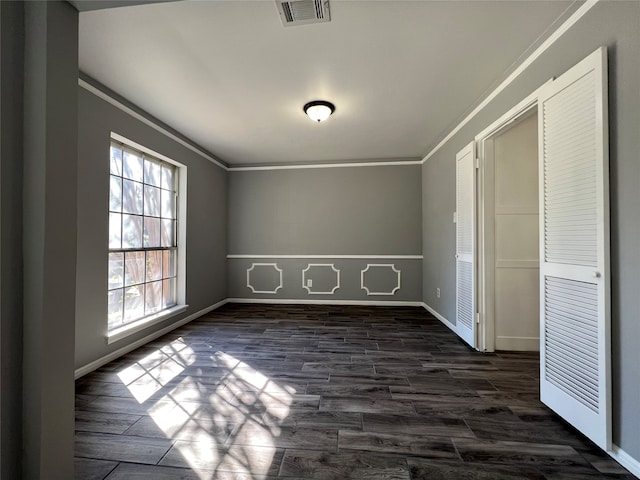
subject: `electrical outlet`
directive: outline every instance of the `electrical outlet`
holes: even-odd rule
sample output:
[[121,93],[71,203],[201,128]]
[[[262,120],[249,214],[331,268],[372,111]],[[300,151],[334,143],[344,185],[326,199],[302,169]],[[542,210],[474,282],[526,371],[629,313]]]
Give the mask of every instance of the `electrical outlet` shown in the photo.
[[436,290],[436,294],[437,298],[440,298],[440,288],[437,288]]
[[312,279],[307,279],[307,287],[311,288],[312,286]]

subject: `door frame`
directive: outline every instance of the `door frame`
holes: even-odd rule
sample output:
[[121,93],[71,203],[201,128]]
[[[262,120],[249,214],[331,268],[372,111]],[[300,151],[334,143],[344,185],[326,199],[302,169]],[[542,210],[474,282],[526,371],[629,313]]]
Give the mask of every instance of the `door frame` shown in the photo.
[[[476,281],[477,349],[481,351],[495,351],[495,252],[489,251],[494,245],[493,221],[488,225],[489,206],[494,216],[493,177],[488,175],[488,155],[492,154],[492,138],[535,109],[543,107],[542,102],[574,84],[591,71],[595,71],[594,84],[577,93],[584,95],[586,90],[592,89],[594,96],[595,134],[596,222],[597,271],[592,272],[595,277],[604,276],[604,284],[594,283],[598,289],[595,305],[597,309],[597,386],[600,409],[587,411],[590,407],[554,384],[547,376],[546,347],[551,342],[557,352],[563,346],[555,337],[545,341],[547,329],[546,300],[543,279],[556,276],[562,280],[564,271],[554,263],[550,275],[544,259],[545,242],[541,239],[540,248],[540,343],[541,401],[607,452],[612,454],[612,409],[611,394],[610,299],[608,189],[608,122],[607,97],[608,83],[606,47],[601,47],[561,74],[555,85],[555,78],[551,78],[481,132],[475,136],[476,154],[476,245],[474,252],[474,277]],[[542,117],[547,110],[538,111],[538,160],[539,172],[547,166],[544,154]],[[545,234],[544,213],[544,191],[548,187],[539,174],[538,190],[541,216],[539,238]],[[576,281],[586,283],[584,266],[578,263],[572,265],[572,275],[580,268]],[[561,369],[553,375],[574,375],[574,379],[580,377],[570,370],[567,374]],[[563,176],[573,166],[565,166]],[[595,426],[588,423],[595,419]],[[585,408],[576,410],[574,406]],[[565,266],[561,260],[558,265]],[[488,193],[491,186],[492,196]]]
[[477,237],[477,258],[476,265],[478,326],[477,339],[477,350],[485,352],[495,352],[495,270],[493,217],[495,208],[492,192],[494,187],[493,176],[488,173],[488,169],[493,168],[493,139],[510,128],[513,124],[524,118],[538,108],[538,94],[543,87],[554,80],[550,79],[486,128],[475,137],[475,141],[478,158],[476,213]]

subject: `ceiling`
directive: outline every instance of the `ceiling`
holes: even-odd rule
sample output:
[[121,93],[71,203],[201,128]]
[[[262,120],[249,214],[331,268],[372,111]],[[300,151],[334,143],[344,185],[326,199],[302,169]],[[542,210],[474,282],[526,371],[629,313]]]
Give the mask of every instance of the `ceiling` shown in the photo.
[[[549,35],[580,4],[564,0],[432,1],[331,0],[331,22],[311,25],[283,27],[274,0],[242,1],[212,1],[162,3],[80,12],[79,64],[82,71],[196,142],[229,166],[354,161],[421,159],[510,71]],[[334,102],[337,111],[326,121],[316,125],[302,113],[302,105],[315,98]]]

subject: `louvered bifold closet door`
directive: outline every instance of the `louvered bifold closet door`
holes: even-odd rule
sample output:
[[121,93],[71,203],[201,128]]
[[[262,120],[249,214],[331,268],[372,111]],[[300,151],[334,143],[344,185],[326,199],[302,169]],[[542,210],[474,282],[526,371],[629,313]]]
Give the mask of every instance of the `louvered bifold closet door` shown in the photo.
[[541,400],[605,450],[609,449],[611,440],[610,402],[609,235],[606,50],[600,49],[541,90],[539,104],[540,199],[541,223],[540,234],[541,310]]
[[475,236],[476,165],[474,153],[474,143],[472,143],[456,154],[456,310],[456,333],[470,345],[475,348],[476,344],[475,339],[476,324],[475,319],[475,272],[474,268]]

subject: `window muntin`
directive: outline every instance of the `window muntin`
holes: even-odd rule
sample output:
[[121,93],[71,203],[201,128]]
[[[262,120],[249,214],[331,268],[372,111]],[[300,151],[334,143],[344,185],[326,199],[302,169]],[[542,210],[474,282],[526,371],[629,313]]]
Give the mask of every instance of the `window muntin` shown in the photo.
[[118,142],[112,142],[110,148],[109,244],[108,273],[108,328],[109,332],[169,309],[177,304],[177,201],[178,169],[173,165]]

